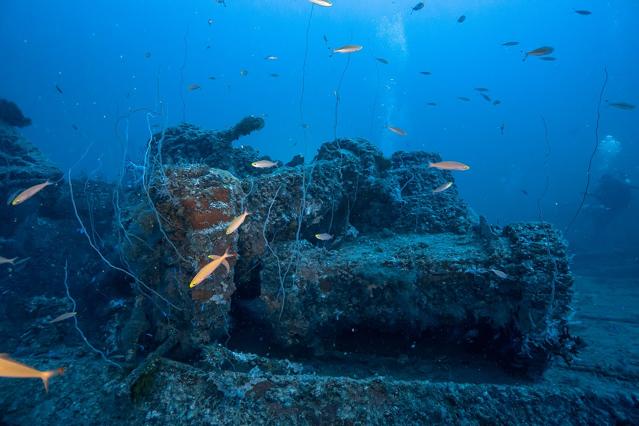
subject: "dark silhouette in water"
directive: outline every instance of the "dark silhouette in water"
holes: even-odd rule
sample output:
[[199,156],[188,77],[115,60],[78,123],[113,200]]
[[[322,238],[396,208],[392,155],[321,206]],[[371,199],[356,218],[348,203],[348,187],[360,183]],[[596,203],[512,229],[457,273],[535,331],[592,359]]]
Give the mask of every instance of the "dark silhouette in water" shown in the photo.
[[13,102],[4,99],[0,99],[0,120],[12,126],[17,127],[25,127],[31,125],[31,119],[24,116],[22,112],[17,105]]
[[600,231],[605,228],[623,211],[628,208],[632,200],[632,191],[639,189],[639,187],[630,185],[622,178],[608,174],[604,174],[600,179],[597,187],[595,191],[589,195],[597,200],[600,208],[594,213],[594,226]]

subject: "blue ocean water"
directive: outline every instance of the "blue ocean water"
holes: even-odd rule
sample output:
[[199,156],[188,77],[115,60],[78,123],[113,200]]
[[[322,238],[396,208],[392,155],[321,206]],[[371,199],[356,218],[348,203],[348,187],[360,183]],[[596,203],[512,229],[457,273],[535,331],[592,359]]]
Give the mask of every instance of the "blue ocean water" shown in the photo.
[[[427,2],[424,8],[411,14],[412,1],[338,1],[333,8],[314,7],[306,1],[229,1],[225,4],[206,1],[3,2],[1,20],[2,77],[0,87],[4,96],[17,102],[34,118],[34,125],[24,132],[58,164],[69,167],[91,141],[96,142],[88,161],[102,160],[101,174],[112,175],[120,159],[113,128],[118,117],[138,108],[155,108],[160,100],[166,107],[168,125],[186,120],[206,128],[223,128],[248,113],[267,117],[267,128],[244,141],[276,159],[286,160],[303,149],[303,130],[300,126],[299,109],[307,26],[310,21],[303,105],[310,152],[333,136],[335,91],[348,57],[330,54],[328,49],[351,43],[364,45],[364,49],[353,56],[343,80],[337,135],[368,138],[385,151],[424,149],[472,163],[473,171],[458,179],[465,198],[480,212],[502,222],[536,217],[535,198],[544,188],[544,148],[542,116],[546,119],[552,150],[547,215],[564,225],[576,207],[585,182],[585,169],[593,146],[597,101],[605,67],[610,75],[605,100],[637,102],[637,88],[639,35],[636,24],[639,7],[634,1],[590,2],[465,1]],[[623,151],[610,166],[637,182],[637,112],[620,111],[603,106],[600,136],[611,135],[622,143]],[[147,131],[143,112],[129,119],[129,137],[138,154]],[[524,51],[547,45],[554,47],[557,61],[547,62],[532,58],[522,61]],[[503,101],[497,108],[480,98],[474,87],[488,87],[490,97]],[[388,124],[406,129],[408,137],[400,139],[386,130]],[[588,17],[574,13],[579,7],[593,11]],[[186,92],[187,85],[200,84],[200,91]],[[520,41],[515,47],[500,46],[506,41]],[[388,66],[375,61],[376,56],[388,59]],[[269,54],[279,57],[275,62],[263,59]],[[462,24],[456,22],[460,14],[468,17]],[[457,100],[459,95],[472,99],[468,103]],[[55,89],[56,84],[65,92],[61,96]]]
[[[31,1],[3,0],[0,6],[0,97],[13,101],[34,123],[19,131],[63,171],[73,166],[74,174],[115,181],[126,163],[141,164],[151,132],[187,122],[205,129],[224,130],[249,114],[265,119],[265,128],[237,141],[283,163],[302,153],[308,162],[320,146],[336,137],[366,138],[388,156],[397,151],[428,151],[472,166],[469,171],[455,174],[455,183],[467,205],[494,224],[545,219],[565,234],[571,254],[598,274],[607,275],[609,264],[623,263],[635,281],[639,254],[639,112],[634,106],[639,104],[639,3],[633,0],[571,1],[431,0],[415,11],[417,0],[335,0],[332,7],[322,7],[305,0],[81,1]],[[349,44],[362,45],[361,51],[347,54],[334,53],[334,49]],[[526,52],[547,45],[554,49],[548,56],[526,56]],[[389,125],[405,130],[405,137],[388,130]]]

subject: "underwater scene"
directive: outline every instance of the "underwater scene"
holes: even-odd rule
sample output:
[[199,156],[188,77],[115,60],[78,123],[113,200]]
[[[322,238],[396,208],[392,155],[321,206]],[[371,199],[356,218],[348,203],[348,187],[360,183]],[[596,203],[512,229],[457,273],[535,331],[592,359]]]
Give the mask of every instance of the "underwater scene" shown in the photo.
[[639,102],[639,3],[634,0],[207,0],[157,1],[1,0],[0,15],[0,425],[639,425]]

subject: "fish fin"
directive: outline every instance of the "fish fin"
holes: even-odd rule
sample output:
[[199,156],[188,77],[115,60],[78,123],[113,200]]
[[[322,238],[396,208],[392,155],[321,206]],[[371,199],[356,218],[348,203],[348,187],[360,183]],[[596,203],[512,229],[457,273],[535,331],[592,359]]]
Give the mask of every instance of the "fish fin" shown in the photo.
[[14,263],[13,264],[14,266],[18,266],[30,260],[30,257],[26,257],[28,258],[25,258],[18,260]]
[[230,274],[230,267],[229,263],[225,260],[223,260],[222,263],[226,269],[228,274],[229,272]]
[[41,378],[43,381],[45,392],[49,393],[48,392],[48,382],[50,378],[55,376],[58,375],[62,375],[64,372],[64,368],[59,368],[55,370],[50,370],[42,373],[42,377]]

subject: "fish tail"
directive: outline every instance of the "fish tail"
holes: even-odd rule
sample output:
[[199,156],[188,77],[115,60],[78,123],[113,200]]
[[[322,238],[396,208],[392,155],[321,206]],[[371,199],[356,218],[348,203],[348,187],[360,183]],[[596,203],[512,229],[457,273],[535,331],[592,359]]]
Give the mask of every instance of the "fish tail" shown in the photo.
[[45,392],[48,392],[48,382],[50,378],[58,375],[62,375],[64,372],[64,368],[57,368],[59,369],[51,370],[42,373],[42,377],[41,378],[43,382],[45,390]]
[[430,168],[434,167],[432,162],[429,161],[428,164],[428,168]]

